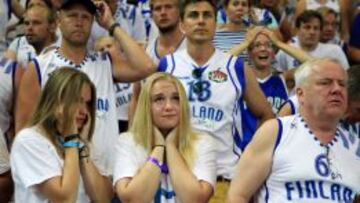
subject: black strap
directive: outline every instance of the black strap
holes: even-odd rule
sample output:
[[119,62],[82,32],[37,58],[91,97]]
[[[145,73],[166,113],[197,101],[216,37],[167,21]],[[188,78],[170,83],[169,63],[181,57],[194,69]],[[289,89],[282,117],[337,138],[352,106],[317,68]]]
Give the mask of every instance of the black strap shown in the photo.
[[75,139],[79,139],[79,134],[72,134],[64,136],[64,142],[70,141]]

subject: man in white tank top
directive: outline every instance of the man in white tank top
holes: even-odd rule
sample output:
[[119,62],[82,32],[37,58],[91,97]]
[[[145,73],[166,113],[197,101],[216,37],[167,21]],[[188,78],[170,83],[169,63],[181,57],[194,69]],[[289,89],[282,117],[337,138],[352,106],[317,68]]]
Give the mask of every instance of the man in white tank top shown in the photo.
[[[127,82],[141,79],[155,71],[154,64],[137,43],[127,34],[123,31],[115,21],[112,16],[109,8],[105,2],[95,2],[96,6],[89,0],[69,0],[62,3],[59,13],[59,27],[62,33],[62,41],[60,47],[36,58],[29,66],[22,79],[21,85],[17,101],[16,124],[16,130],[19,131],[24,126],[36,104],[38,96],[41,90],[51,73],[58,68],[65,66],[74,68],[87,74],[97,88],[97,103],[96,124],[94,136],[92,140],[94,148],[91,152],[94,161],[102,174],[106,176],[111,175],[112,163],[112,147],[117,137],[118,131],[116,119],[115,97],[113,88],[114,82]],[[97,20],[100,25],[108,30],[110,34],[118,41],[123,49],[127,60],[116,56],[102,52],[91,54],[86,51],[86,46],[90,33],[91,27],[95,13],[98,14]]]
[[271,120],[267,122],[257,131],[253,140],[247,148],[239,161],[235,177],[231,185],[228,197],[229,202],[248,202],[252,196],[256,195],[257,202],[270,202],[274,203],[297,202],[327,203],[334,202],[352,202],[360,191],[360,137],[350,135],[339,123],[346,110],[347,104],[347,73],[338,62],[331,59],[320,59],[308,62],[299,67],[295,75],[296,85],[296,92],[300,107],[300,113],[295,115]]
[[158,63],[161,57],[165,56],[167,54],[172,53],[180,49],[185,49],[184,36],[180,29],[179,22],[180,22],[179,5],[179,0],[152,0],[150,6],[153,20],[157,27],[159,31],[159,35],[155,38],[150,40],[147,46],[146,51],[155,62]]
[[25,36],[18,37],[13,40],[10,44],[5,54],[5,56],[14,60],[24,67],[34,58],[38,55],[47,51],[53,48],[58,45],[56,42],[57,41],[56,30],[57,29],[56,22],[56,16],[55,11],[45,6],[39,5],[31,5],[26,11],[24,15],[25,32]]

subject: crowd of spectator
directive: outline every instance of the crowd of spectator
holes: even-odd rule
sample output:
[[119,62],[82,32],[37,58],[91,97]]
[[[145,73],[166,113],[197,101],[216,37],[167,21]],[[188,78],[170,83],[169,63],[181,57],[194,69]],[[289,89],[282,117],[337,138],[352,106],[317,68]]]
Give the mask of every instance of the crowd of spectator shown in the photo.
[[355,0],[110,0],[0,0],[0,202],[209,202],[214,203],[233,202],[359,202],[360,184],[360,1]]

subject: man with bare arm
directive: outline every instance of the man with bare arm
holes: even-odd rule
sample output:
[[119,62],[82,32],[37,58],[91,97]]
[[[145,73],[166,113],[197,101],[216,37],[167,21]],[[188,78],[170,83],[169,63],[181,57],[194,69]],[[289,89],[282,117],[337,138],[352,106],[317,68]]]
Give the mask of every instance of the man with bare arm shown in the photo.
[[345,129],[340,124],[340,120],[343,116],[347,107],[347,73],[337,60],[329,59],[317,59],[305,63],[295,72],[296,94],[299,100],[300,113],[295,115],[267,121],[257,131],[252,142],[248,145],[239,162],[228,195],[228,202],[248,202],[253,195],[258,202],[320,202],[324,203],[337,202],[352,202],[360,191],[360,166],[359,141],[359,137],[351,137]]

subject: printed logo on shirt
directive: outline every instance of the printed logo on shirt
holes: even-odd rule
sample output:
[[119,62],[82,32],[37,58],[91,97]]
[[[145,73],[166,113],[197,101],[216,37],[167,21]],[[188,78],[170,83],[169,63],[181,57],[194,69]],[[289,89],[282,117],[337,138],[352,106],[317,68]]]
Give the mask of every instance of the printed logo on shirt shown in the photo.
[[218,83],[226,82],[228,78],[227,74],[221,71],[220,72],[220,67],[219,69],[211,72],[209,72],[209,80],[211,80]]

